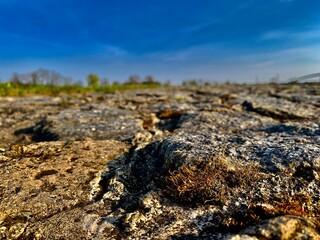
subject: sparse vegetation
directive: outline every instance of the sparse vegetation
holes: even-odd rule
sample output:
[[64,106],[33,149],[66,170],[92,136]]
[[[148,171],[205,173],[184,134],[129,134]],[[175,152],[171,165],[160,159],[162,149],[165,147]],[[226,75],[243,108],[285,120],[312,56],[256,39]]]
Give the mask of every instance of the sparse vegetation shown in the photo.
[[305,194],[298,194],[291,196],[284,192],[281,196],[274,196],[268,200],[262,203],[253,200],[249,205],[243,208],[238,208],[233,211],[229,219],[225,219],[222,223],[223,227],[228,231],[237,231],[254,223],[259,221],[276,217],[288,215],[306,218],[311,220],[318,230],[320,230],[320,217],[318,214],[320,211],[320,203],[315,209],[312,197]]
[[61,94],[84,94],[94,92],[110,92],[126,90],[143,89],[154,88],[163,86],[160,82],[156,81],[151,75],[147,76],[144,82],[140,82],[140,77],[135,75],[129,77],[128,81],[124,83],[120,83],[116,81],[111,84],[110,85],[108,80],[104,78],[100,81],[98,74],[89,74],[87,77],[87,86],[82,86],[82,82],[80,81],[73,82],[71,78],[66,77],[59,73],[51,70],[39,69],[39,70],[23,74],[14,73],[8,82],[0,82],[0,96],[17,96],[42,95],[55,96]]
[[235,196],[238,191],[239,195],[244,189],[248,189],[253,184],[263,178],[263,174],[259,172],[258,168],[253,165],[244,165],[234,164],[227,161],[220,157],[217,158],[206,164],[201,164],[198,166],[189,166],[183,165],[178,169],[170,172],[166,179],[167,192],[177,200],[180,202],[192,204],[216,204],[221,205],[231,196]]
[[19,96],[38,95],[42,95],[55,96],[61,94],[84,94],[92,92],[103,92],[107,93],[110,92],[127,90],[142,89],[154,88],[162,86],[157,84],[129,84],[131,85],[126,84],[106,85],[94,87],[95,88],[89,87],[84,87],[77,85],[67,85],[57,86],[37,84],[38,85],[26,84],[2,83],[0,83],[0,96]]
[[89,74],[87,77],[88,86],[91,87],[95,88],[99,86],[100,82],[100,79],[98,75],[96,74]]
[[165,185],[166,193],[178,202],[189,205],[208,204],[213,205],[222,206],[232,199],[241,199],[242,196],[246,196],[248,202],[242,206],[234,206],[233,210],[228,210],[231,214],[228,218],[224,218],[221,223],[220,228],[226,228],[226,231],[237,231],[255,222],[262,220],[284,215],[290,215],[308,218],[312,220],[317,228],[320,229],[320,218],[318,213],[320,212],[320,202],[315,204],[313,197],[306,194],[295,194],[283,193],[281,195],[274,195],[266,193],[266,195],[251,195],[250,190],[256,188],[258,182],[271,180],[271,175],[261,172],[258,167],[252,164],[235,164],[221,158],[217,158],[209,163],[198,166],[190,166],[184,165],[174,171],[170,171],[165,181]]

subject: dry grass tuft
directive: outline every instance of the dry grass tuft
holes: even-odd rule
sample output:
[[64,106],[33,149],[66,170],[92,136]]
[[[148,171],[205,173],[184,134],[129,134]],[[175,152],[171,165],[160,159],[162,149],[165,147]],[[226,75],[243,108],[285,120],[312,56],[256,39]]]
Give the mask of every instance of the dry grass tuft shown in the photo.
[[230,231],[237,231],[255,222],[262,220],[284,215],[292,215],[307,218],[313,221],[318,230],[320,230],[320,202],[315,202],[314,198],[306,194],[298,194],[292,195],[284,192],[280,197],[269,193],[265,195],[254,195],[258,190],[257,184],[261,181],[270,181],[271,177],[269,174],[261,172],[259,168],[253,164],[247,164],[233,163],[221,158],[216,158],[208,164],[200,164],[197,166],[182,165],[179,169],[173,171],[169,171],[165,181],[165,186],[166,192],[178,202],[185,204],[195,205],[202,204],[210,204],[220,206],[224,205],[229,202],[233,202],[242,197],[246,197],[246,204],[238,207],[234,205],[229,208],[229,212],[221,222],[220,228]]
[[283,194],[281,199],[271,199],[262,204],[252,201],[247,208],[243,209],[238,209],[233,212],[229,218],[224,220],[222,224],[224,228],[231,229],[237,231],[241,229],[258,221],[272,218],[280,216],[289,215],[301,217],[306,218],[312,221],[319,232],[320,228],[320,217],[318,213],[320,212],[320,205],[315,206],[312,201],[312,197],[308,196],[304,194],[299,194],[292,196],[286,195],[288,194]]
[[250,185],[262,178],[262,173],[260,173],[257,167],[252,164],[243,165],[231,163],[219,157],[207,164],[203,164],[198,166],[191,166],[183,165],[178,170],[170,171],[166,179],[165,183],[168,193],[180,202],[185,203],[208,204],[206,203],[217,204],[223,204],[229,197],[241,192],[238,191],[244,188],[250,187]]

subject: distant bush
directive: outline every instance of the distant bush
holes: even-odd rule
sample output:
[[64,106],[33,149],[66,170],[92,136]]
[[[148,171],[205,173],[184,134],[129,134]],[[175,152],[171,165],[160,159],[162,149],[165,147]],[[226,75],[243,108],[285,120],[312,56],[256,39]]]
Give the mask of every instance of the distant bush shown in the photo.
[[87,82],[89,87],[98,87],[100,83],[100,80],[98,75],[94,74],[89,74],[87,77]]
[[147,76],[146,76],[143,82],[142,83],[142,84],[146,84],[149,85],[147,84],[161,85],[160,82],[156,81],[154,77],[150,75],[149,75]]
[[130,77],[129,75],[128,81],[123,84],[130,85],[136,85],[140,84],[141,80],[139,76],[137,75],[131,75]]

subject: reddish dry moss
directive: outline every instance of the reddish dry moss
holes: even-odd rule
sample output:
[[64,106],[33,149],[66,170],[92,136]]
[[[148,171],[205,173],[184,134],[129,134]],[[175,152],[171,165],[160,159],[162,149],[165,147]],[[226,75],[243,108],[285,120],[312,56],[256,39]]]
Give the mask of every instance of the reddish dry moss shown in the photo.
[[244,195],[247,196],[247,205],[238,208],[234,206],[230,211],[230,215],[222,220],[220,227],[225,228],[232,229],[236,231],[253,223],[262,220],[284,215],[291,215],[308,218],[312,220],[319,230],[320,228],[320,203],[315,203],[312,197],[305,194],[297,194],[292,196],[284,192],[281,196],[269,195],[257,197],[250,195],[250,190],[256,188],[259,181],[268,181],[272,178],[269,174],[261,172],[258,167],[252,164],[237,164],[231,163],[221,158],[218,158],[208,164],[193,166],[182,165],[179,169],[170,172],[166,178],[165,183],[166,192],[178,202],[188,204],[212,204],[220,206],[224,204],[231,199],[236,199]]
[[169,172],[165,182],[168,193],[180,202],[187,203],[207,203],[222,204],[231,196],[238,193],[238,190],[249,187],[254,183],[262,178],[263,175],[259,171],[257,167],[253,165],[247,165],[233,164],[221,158],[217,158],[209,164],[205,164],[197,166],[189,166],[183,165],[177,170]]

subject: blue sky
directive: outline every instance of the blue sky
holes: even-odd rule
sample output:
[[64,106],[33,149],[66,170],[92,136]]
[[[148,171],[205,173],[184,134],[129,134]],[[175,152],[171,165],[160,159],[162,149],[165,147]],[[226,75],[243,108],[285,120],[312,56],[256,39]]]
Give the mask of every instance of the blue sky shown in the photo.
[[121,0],[0,0],[0,79],[7,80],[13,72],[26,72],[42,68],[46,68],[58,71],[77,80],[84,79],[88,73],[93,72],[111,80],[124,81],[131,73],[143,76],[150,74],[161,80],[169,79],[174,82],[192,78],[202,78],[206,80],[223,81],[228,80],[252,82],[258,77],[261,82],[277,75],[282,79],[320,71],[320,0],[314,0],[177,0],[137,0],[133,1]]

